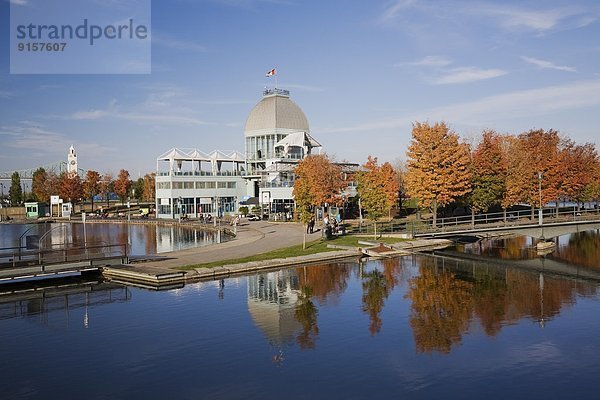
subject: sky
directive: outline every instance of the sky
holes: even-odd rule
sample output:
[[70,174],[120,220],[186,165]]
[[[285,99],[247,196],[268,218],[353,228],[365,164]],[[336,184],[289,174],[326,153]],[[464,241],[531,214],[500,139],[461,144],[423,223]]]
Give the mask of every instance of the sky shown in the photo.
[[[153,0],[151,7],[151,74],[10,74],[10,7],[31,7],[32,0],[0,0],[0,172],[32,168],[66,159],[70,144],[75,146],[80,168],[115,174],[123,167],[135,178],[156,170],[156,157],[174,147],[244,151],[243,128],[249,112],[260,99],[265,86],[273,87],[275,81],[264,73],[276,67],[278,87],[290,90],[292,100],[302,108],[308,118],[311,133],[336,160],[364,163],[369,155],[391,162],[404,159],[411,136],[412,123],[444,121],[465,140],[475,144],[484,128],[515,135],[533,129],[554,129],[579,143],[598,143],[600,119],[600,3],[596,0],[545,1],[305,0]],[[118,8],[127,0],[103,0],[105,5]],[[114,63],[123,55],[115,52]]]

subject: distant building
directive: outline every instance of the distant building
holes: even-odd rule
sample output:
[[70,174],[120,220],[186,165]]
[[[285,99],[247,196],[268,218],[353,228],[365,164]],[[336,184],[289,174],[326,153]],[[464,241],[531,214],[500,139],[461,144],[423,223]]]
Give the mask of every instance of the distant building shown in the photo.
[[67,158],[67,172],[71,174],[78,174],[77,156],[74,149],[73,145],[71,145],[69,149],[68,155]]
[[[157,158],[156,191],[157,218],[173,218],[182,213],[194,218],[205,214],[216,215],[233,214],[238,212],[240,205],[260,205],[268,214],[284,216],[294,212],[293,190],[294,182],[294,169],[298,162],[323,146],[311,136],[307,118],[301,109],[290,98],[288,90],[266,89],[262,98],[251,111],[246,121],[244,132],[245,152],[215,150],[209,154],[197,149],[185,149],[173,148]],[[359,164],[343,163],[342,168],[345,173],[355,172]],[[348,187],[348,198],[356,194],[355,185]]]

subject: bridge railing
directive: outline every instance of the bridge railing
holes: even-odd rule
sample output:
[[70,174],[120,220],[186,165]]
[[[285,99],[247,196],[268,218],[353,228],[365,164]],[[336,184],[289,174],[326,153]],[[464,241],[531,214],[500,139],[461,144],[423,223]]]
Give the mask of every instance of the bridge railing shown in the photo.
[[79,262],[128,256],[128,244],[91,244],[89,245],[41,249],[25,250],[16,247],[0,249],[0,268],[12,268],[22,266],[42,265],[46,264],[65,263]]
[[[484,227],[497,227],[539,224],[539,209],[534,210],[533,219],[531,209],[506,212],[506,217],[504,212],[477,214],[473,217],[468,215],[438,218],[434,227],[432,217],[415,220],[401,220],[381,221],[377,222],[377,233],[399,233],[418,234],[436,232],[448,232],[475,229],[480,229]],[[555,206],[542,209],[544,224],[572,221],[599,219],[600,209],[579,209],[575,207],[559,207],[558,212]],[[365,220],[362,225],[355,227],[353,231],[371,235],[374,231],[373,223]]]

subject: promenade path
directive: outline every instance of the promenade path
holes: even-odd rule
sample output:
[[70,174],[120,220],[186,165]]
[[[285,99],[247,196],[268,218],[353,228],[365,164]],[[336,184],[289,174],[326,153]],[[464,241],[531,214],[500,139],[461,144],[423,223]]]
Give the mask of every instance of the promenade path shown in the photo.
[[[221,265],[208,268],[196,268],[186,271],[185,280],[208,279],[221,279],[233,274],[250,273],[265,269],[320,262],[324,262],[345,259],[352,257],[360,257],[362,253],[359,248],[346,248],[320,253],[291,257],[231,264],[225,261],[261,254],[283,248],[301,244],[303,240],[303,226],[298,223],[277,223],[261,221],[251,222],[245,222],[237,227],[237,237],[227,242],[189,249],[163,253],[158,257],[145,260],[141,259],[120,267],[107,268],[104,272],[114,277],[133,274],[139,277],[154,277],[170,275],[169,271],[177,270],[182,267],[211,262],[224,261]],[[408,254],[427,248],[446,246],[451,242],[445,239],[423,239],[397,243],[393,247],[393,255]],[[307,242],[319,239],[322,231],[318,230],[307,236]]]
[[[237,236],[233,239],[222,243],[159,254],[166,259],[144,261],[135,263],[136,267],[145,269],[160,268],[176,268],[189,265],[241,258],[260,254],[274,250],[303,243],[303,226],[298,223],[281,223],[262,221],[255,221],[249,222],[245,221],[237,227]],[[307,242],[320,238],[320,231],[307,236]]]

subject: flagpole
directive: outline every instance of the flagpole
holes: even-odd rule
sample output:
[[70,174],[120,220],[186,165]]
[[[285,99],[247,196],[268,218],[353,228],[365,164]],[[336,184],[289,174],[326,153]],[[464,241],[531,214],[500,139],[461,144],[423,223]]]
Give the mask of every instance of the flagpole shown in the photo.
[[274,68],[275,72],[275,89],[277,89],[278,85],[278,80],[277,67]]

